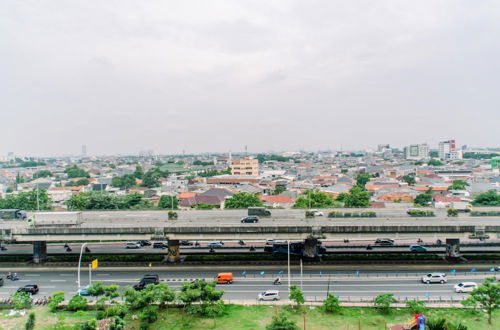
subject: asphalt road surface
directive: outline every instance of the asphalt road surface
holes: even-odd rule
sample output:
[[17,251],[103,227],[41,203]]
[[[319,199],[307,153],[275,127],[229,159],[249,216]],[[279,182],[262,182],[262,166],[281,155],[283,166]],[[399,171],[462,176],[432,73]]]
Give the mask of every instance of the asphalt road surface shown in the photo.
[[[393,293],[397,298],[442,299],[452,298],[456,300],[466,296],[466,294],[459,294],[454,292],[453,285],[465,281],[472,281],[480,284],[489,273],[467,273],[458,271],[455,275],[448,272],[448,283],[442,284],[423,284],[420,279],[422,275],[429,273],[429,271],[416,272],[366,271],[358,275],[352,271],[323,272],[305,270],[301,282],[299,272],[293,272],[291,283],[302,287],[307,300],[320,300],[326,297],[328,291],[340,296],[344,300],[370,299],[381,293]],[[229,285],[218,285],[218,289],[224,289],[224,300],[254,300],[259,292],[272,289],[281,291],[282,299],[287,297],[288,283],[288,278],[285,270],[276,269],[275,271],[268,271],[263,274],[258,271],[234,272],[234,283]],[[20,287],[29,284],[37,284],[41,288],[37,297],[49,296],[58,291],[65,291],[67,299],[77,292],[77,272],[71,270],[58,272],[33,270],[28,272],[19,272],[20,281],[12,281],[5,279],[5,274],[0,274],[4,279],[4,286],[0,288],[0,298],[8,297]],[[220,266],[219,270],[209,271],[156,271],[152,269],[148,272],[131,270],[117,271],[111,271],[104,269],[93,271],[92,281],[102,281],[104,285],[117,284],[123,288],[137,283],[143,275],[147,273],[159,275],[161,280],[174,289],[178,289],[182,282],[189,282],[196,279],[212,280],[218,272],[227,272],[232,270]],[[88,269],[81,269],[81,285],[85,287],[89,282]],[[277,276],[281,277],[282,285],[273,285],[273,281]]]

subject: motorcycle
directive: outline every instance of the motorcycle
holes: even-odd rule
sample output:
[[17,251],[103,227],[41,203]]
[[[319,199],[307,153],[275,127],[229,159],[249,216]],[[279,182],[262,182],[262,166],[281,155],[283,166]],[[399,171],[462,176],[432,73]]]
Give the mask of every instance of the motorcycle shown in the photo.
[[245,245],[245,242],[243,240],[239,240],[239,245],[241,246]]
[[17,275],[13,274],[9,274],[5,277],[10,280],[15,281],[19,280],[19,277]]
[[281,284],[281,280],[278,278],[274,280],[273,285],[280,285]]
[[69,247],[70,246],[66,247],[66,252],[70,252],[73,250]]

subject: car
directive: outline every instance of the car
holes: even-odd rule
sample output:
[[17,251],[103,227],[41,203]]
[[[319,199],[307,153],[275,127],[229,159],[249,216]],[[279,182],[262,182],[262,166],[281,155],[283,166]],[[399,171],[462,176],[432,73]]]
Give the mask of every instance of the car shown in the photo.
[[210,248],[220,248],[224,246],[224,243],[220,241],[216,241],[212,242],[208,242],[207,246]]
[[284,240],[281,240],[267,239],[265,244],[267,245],[280,244],[286,244],[288,243]]
[[463,282],[456,284],[454,287],[455,292],[459,293],[470,292],[478,288],[478,284],[474,282]]
[[313,212],[313,215],[316,216],[324,216],[324,213],[320,211],[316,210],[312,210],[309,212]]
[[3,286],[4,285],[4,281],[2,277],[0,277],[0,286]]
[[168,245],[162,242],[154,242],[152,247],[155,248],[159,248],[164,249],[168,247]]
[[268,290],[258,294],[258,300],[261,301],[276,301],[280,299],[279,291],[275,290]]
[[413,244],[409,246],[409,250],[413,252],[423,252],[427,251],[427,248],[421,245],[415,244]]
[[442,284],[447,282],[446,274],[442,273],[430,273],[428,274],[423,276],[421,280],[422,282],[427,284],[434,283],[440,283]]
[[138,283],[133,286],[133,288],[137,291],[143,290],[147,285],[154,284],[159,284],[160,280],[159,279],[159,275],[155,274],[147,274],[142,277],[142,278]]
[[395,242],[393,239],[387,238],[378,238],[377,240],[376,238],[375,244],[381,246],[393,246]]
[[87,284],[87,286],[80,288],[77,290],[77,294],[79,294],[81,296],[90,296],[90,293],[88,291],[89,286]]
[[137,241],[137,242],[141,247],[144,246],[151,246],[151,242],[150,242],[146,240],[139,240],[141,241]]
[[28,293],[35,294],[39,292],[39,288],[38,285],[34,284],[31,284],[18,288],[16,292],[24,292]]
[[141,245],[139,243],[135,242],[128,242],[125,244],[125,248],[128,249],[136,249],[141,248]]
[[255,223],[259,222],[259,218],[256,216],[249,216],[245,217],[241,219],[241,223]]
[[192,246],[195,244],[191,241],[185,240],[181,240],[180,243],[181,246]]

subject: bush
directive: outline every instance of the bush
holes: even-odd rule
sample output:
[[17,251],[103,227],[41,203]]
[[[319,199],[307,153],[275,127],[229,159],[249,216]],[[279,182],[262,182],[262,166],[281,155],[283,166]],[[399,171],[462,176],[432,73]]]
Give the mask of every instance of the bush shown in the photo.
[[282,313],[281,314],[277,314],[273,316],[271,324],[269,324],[266,328],[266,330],[296,330],[300,329],[295,323],[294,321],[290,320],[286,314]]
[[447,211],[447,215],[450,217],[457,217],[458,215],[458,210],[456,209],[448,209]]
[[81,296],[77,294],[72,297],[68,304],[68,310],[73,311],[85,310],[86,309],[88,304],[86,299]]
[[28,319],[25,325],[25,330],[33,330],[35,327],[35,314],[36,313],[32,312],[28,314]]
[[447,319],[441,318],[431,318],[427,319],[426,324],[428,330],[466,330],[469,328],[468,327],[460,323],[461,322],[456,323],[445,320]]
[[138,315],[139,319],[147,323],[152,323],[156,321],[157,319],[158,306],[153,305],[149,305],[144,308]]
[[65,298],[64,296],[64,292],[63,291],[59,291],[59,292],[54,293],[48,305],[50,311],[55,313],[58,307],[59,303],[63,302]]
[[98,325],[96,320],[94,319],[88,321],[84,323],[81,323],[80,326],[79,330],[94,330],[98,329]]
[[325,311],[331,313],[338,313],[341,309],[340,303],[338,298],[334,295],[329,293],[328,292],[327,297],[324,301],[323,306]]
[[500,216],[500,212],[498,211],[471,211],[471,216]]
[[377,308],[380,312],[384,313],[388,313],[390,311],[390,307],[393,302],[395,302],[395,299],[393,298],[393,294],[389,293],[383,293],[385,294],[380,294],[375,298],[374,303],[375,308]]
[[312,211],[305,211],[305,216],[306,218],[310,218],[314,217],[314,212]]
[[168,219],[170,220],[174,220],[178,219],[178,215],[177,212],[172,211],[168,211]]
[[24,292],[17,292],[10,296],[11,297],[13,308],[17,310],[31,308],[31,299],[28,293]]
[[425,311],[426,310],[424,301],[415,300],[411,300],[406,302],[406,306],[409,308],[412,313],[419,314],[423,314]]
[[410,210],[407,212],[410,216],[419,217],[431,217],[435,216],[435,215],[433,211],[421,210]]

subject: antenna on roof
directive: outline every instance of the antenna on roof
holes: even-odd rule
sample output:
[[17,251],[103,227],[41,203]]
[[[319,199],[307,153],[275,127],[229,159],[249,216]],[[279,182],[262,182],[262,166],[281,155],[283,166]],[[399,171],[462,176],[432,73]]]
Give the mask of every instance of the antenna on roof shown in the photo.
[[247,145],[245,145],[245,157],[247,157]]

